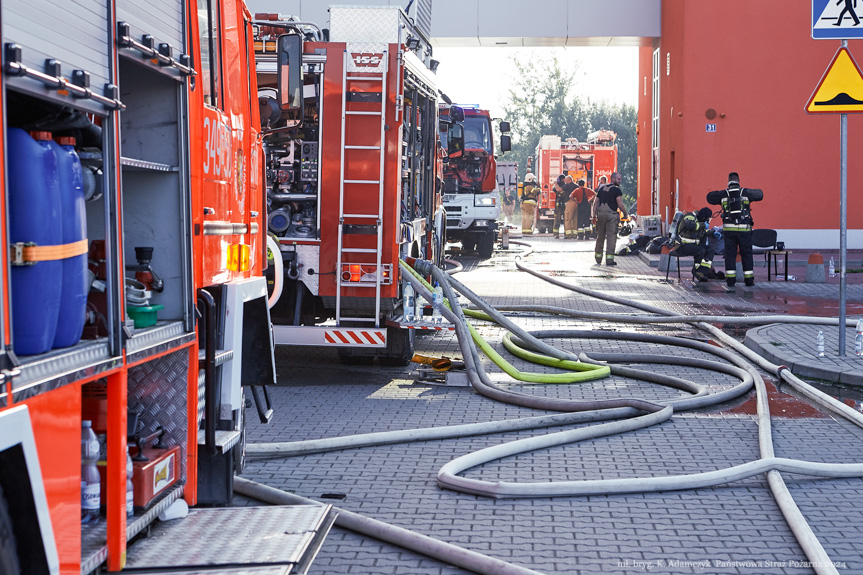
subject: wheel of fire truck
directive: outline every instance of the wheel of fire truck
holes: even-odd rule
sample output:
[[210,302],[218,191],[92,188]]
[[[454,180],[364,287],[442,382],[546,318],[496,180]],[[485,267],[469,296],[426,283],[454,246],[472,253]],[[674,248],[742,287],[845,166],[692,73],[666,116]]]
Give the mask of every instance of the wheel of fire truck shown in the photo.
[[495,238],[494,234],[489,232],[480,236],[477,242],[477,251],[481,259],[488,259],[493,255]]
[[349,365],[371,365],[374,361],[374,355],[363,349],[345,348],[337,348],[337,354],[340,362]]
[[19,575],[21,572],[17,552],[17,548],[11,518],[8,510],[8,506],[1,486],[0,488],[0,575]]
[[477,243],[475,239],[469,235],[466,235],[461,241],[462,247],[464,252],[473,251],[476,249]]
[[403,367],[409,365],[414,353],[416,330],[410,329],[402,329],[394,327],[387,327],[387,342],[386,355],[379,356],[381,364],[391,366]]

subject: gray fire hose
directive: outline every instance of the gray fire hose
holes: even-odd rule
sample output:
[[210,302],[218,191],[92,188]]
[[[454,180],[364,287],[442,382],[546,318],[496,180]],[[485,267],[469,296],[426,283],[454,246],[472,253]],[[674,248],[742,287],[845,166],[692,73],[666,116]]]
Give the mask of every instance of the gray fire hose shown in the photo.
[[[503,561],[390,524],[341,509],[333,508],[338,513],[334,524],[346,529],[375,538],[473,572],[491,575],[542,575],[539,572]],[[278,505],[322,505],[318,502],[239,477],[234,477],[234,491],[259,500]]]
[[[812,531],[793,499],[776,467],[767,472],[768,485],[782,513],[816,572],[820,574],[834,574],[838,572],[820,542]],[[841,415],[857,425],[863,427],[863,415],[828,395],[814,388],[792,374],[786,366],[776,366],[732,338],[714,326],[702,322],[695,324],[763,369],[781,378],[807,397]],[[762,380],[758,376],[756,383],[759,431],[759,441],[762,459],[770,461],[774,456],[766,389]],[[615,303],[666,316],[677,316],[667,310],[618,298],[549,278],[516,261],[518,268],[543,280],[580,293]],[[797,462],[815,472],[818,465],[810,462]],[[727,322],[727,318],[721,316],[717,321]],[[846,325],[853,325],[853,320],[849,320]]]
[[[433,275],[442,287],[452,309],[442,309],[443,314],[454,326],[464,357],[469,380],[478,393],[497,400],[540,409],[577,412],[515,420],[391,432],[290,443],[248,445],[249,456],[276,457],[399,442],[425,440],[623,418],[629,419],[512,442],[460,457],[441,468],[437,479],[441,486],[494,497],[545,497],[555,495],[643,492],[693,488],[716,485],[767,472],[767,481],[788,523],[818,573],[835,573],[832,563],[791,498],[778,471],[833,477],[857,477],[863,475],[863,464],[822,464],[774,457],[764,382],[753,368],[733,354],[710,345],[679,338],[590,331],[525,332],[461,284],[427,262],[418,262],[417,268],[423,275]],[[747,392],[755,384],[757,394],[761,459],[741,465],[705,473],[670,477],[516,484],[503,482],[493,483],[461,478],[457,473],[492,460],[528,451],[644,427],[668,420],[675,409],[690,409],[723,402]],[[502,388],[492,383],[486,374],[452,285],[493,319],[514,333],[516,343],[560,359],[573,359],[573,355],[542,343],[542,337],[603,337],[687,346],[719,356],[733,365],[701,359],[613,354],[581,354],[577,359],[592,363],[623,361],[639,363],[673,363],[721,371],[741,378],[741,382],[729,389],[710,395],[690,382],[628,367],[610,365],[612,374],[642,379],[682,389],[695,394],[681,399],[654,402],[634,398],[584,402],[543,398]],[[544,306],[513,306],[505,309],[524,311],[539,311],[597,319],[638,323],[694,323],[766,370],[777,375],[806,395],[863,426],[863,415],[798,380],[786,367],[771,364],[714,326],[696,322],[711,321],[727,323],[768,323],[776,321],[838,325],[837,319],[782,316],[727,317],[723,316],[681,316],[656,307],[621,299],[545,277],[517,261],[518,268],[567,289],[658,315],[597,314]],[[431,302],[431,292],[417,275],[403,273],[418,293]]]

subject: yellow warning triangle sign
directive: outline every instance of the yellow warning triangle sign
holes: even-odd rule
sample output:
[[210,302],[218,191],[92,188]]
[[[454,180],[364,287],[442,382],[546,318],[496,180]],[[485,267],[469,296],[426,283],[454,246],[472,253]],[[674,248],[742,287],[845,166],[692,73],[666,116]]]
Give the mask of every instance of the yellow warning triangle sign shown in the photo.
[[846,47],[840,47],[809,100],[805,110],[810,113],[850,113],[863,112],[863,74]]

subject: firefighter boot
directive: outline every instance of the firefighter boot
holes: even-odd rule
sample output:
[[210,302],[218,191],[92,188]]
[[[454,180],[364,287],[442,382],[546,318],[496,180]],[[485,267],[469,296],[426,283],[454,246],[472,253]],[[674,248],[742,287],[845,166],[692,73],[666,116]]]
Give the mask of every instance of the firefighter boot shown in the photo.
[[734,287],[736,280],[736,270],[733,268],[729,269],[726,269],[725,275],[726,283],[728,287]]

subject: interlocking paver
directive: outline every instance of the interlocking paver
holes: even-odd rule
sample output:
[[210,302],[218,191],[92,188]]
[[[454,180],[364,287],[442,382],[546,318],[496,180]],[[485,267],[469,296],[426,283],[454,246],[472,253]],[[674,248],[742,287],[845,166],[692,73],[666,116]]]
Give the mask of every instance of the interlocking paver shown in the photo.
[[[495,500],[438,489],[434,478],[441,466],[459,455],[507,441],[559,431],[555,428],[357,449],[292,458],[249,461],[244,477],[315,499],[324,493],[345,493],[345,500],[326,502],[545,573],[739,573],[792,574],[813,572],[771,495],[763,476],[699,490],[625,495]],[[279,386],[271,394],[278,409],[272,425],[250,424],[249,442],[286,441],[497,420],[550,413],[494,402],[466,388],[423,384],[418,367],[341,366],[332,350],[281,347],[278,351]],[[752,391],[747,396],[716,407],[675,414],[670,421],[638,432],[586,441],[494,461],[466,471],[465,476],[489,480],[548,481],[683,474],[718,469],[756,459],[760,451]],[[579,286],[684,313],[740,314],[797,313],[797,300],[808,296],[829,300],[836,287],[774,282],[728,293],[716,282],[697,287],[663,281],[664,276],[639,258],[620,258],[617,269],[592,266],[591,242],[554,242],[549,238],[531,238],[538,252],[526,260],[532,267]],[[787,485],[832,559],[844,563],[839,573],[863,573],[863,514],[854,512],[863,496],[863,479],[823,480],[785,474]],[[863,461],[863,431],[768,385],[772,403],[774,445],[777,456],[835,462]],[[641,313],[557,287],[513,269],[514,253],[498,253],[492,261],[470,267],[457,278],[497,307],[540,303],[585,311]],[[465,572],[441,562],[334,527],[309,573],[413,573],[434,575]],[[617,376],[577,385],[536,385],[504,380],[503,387],[537,395],[584,400],[632,396],[655,400],[686,396],[683,392]],[[527,329],[609,329],[710,339],[689,325],[632,325],[518,311],[513,320]],[[669,353],[668,346],[621,341],[574,340],[556,337],[547,342],[572,353],[607,351],[656,354]],[[643,363],[635,367],[695,380],[714,391],[735,385],[734,377],[707,370]],[[418,353],[462,357],[453,332],[438,332],[417,338]],[[476,321],[478,331],[519,370],[550,373],[557,371],[514,358],[503,349],[501,327]],[[849,285],[849,301],[863,301],[863,285]],[[728,326],[724,329],[741,340],[752,326]],[[707,358],[703,352],[675,349],[671,353]],[[492,374],[500,371],[483,357],[483,364]]]

